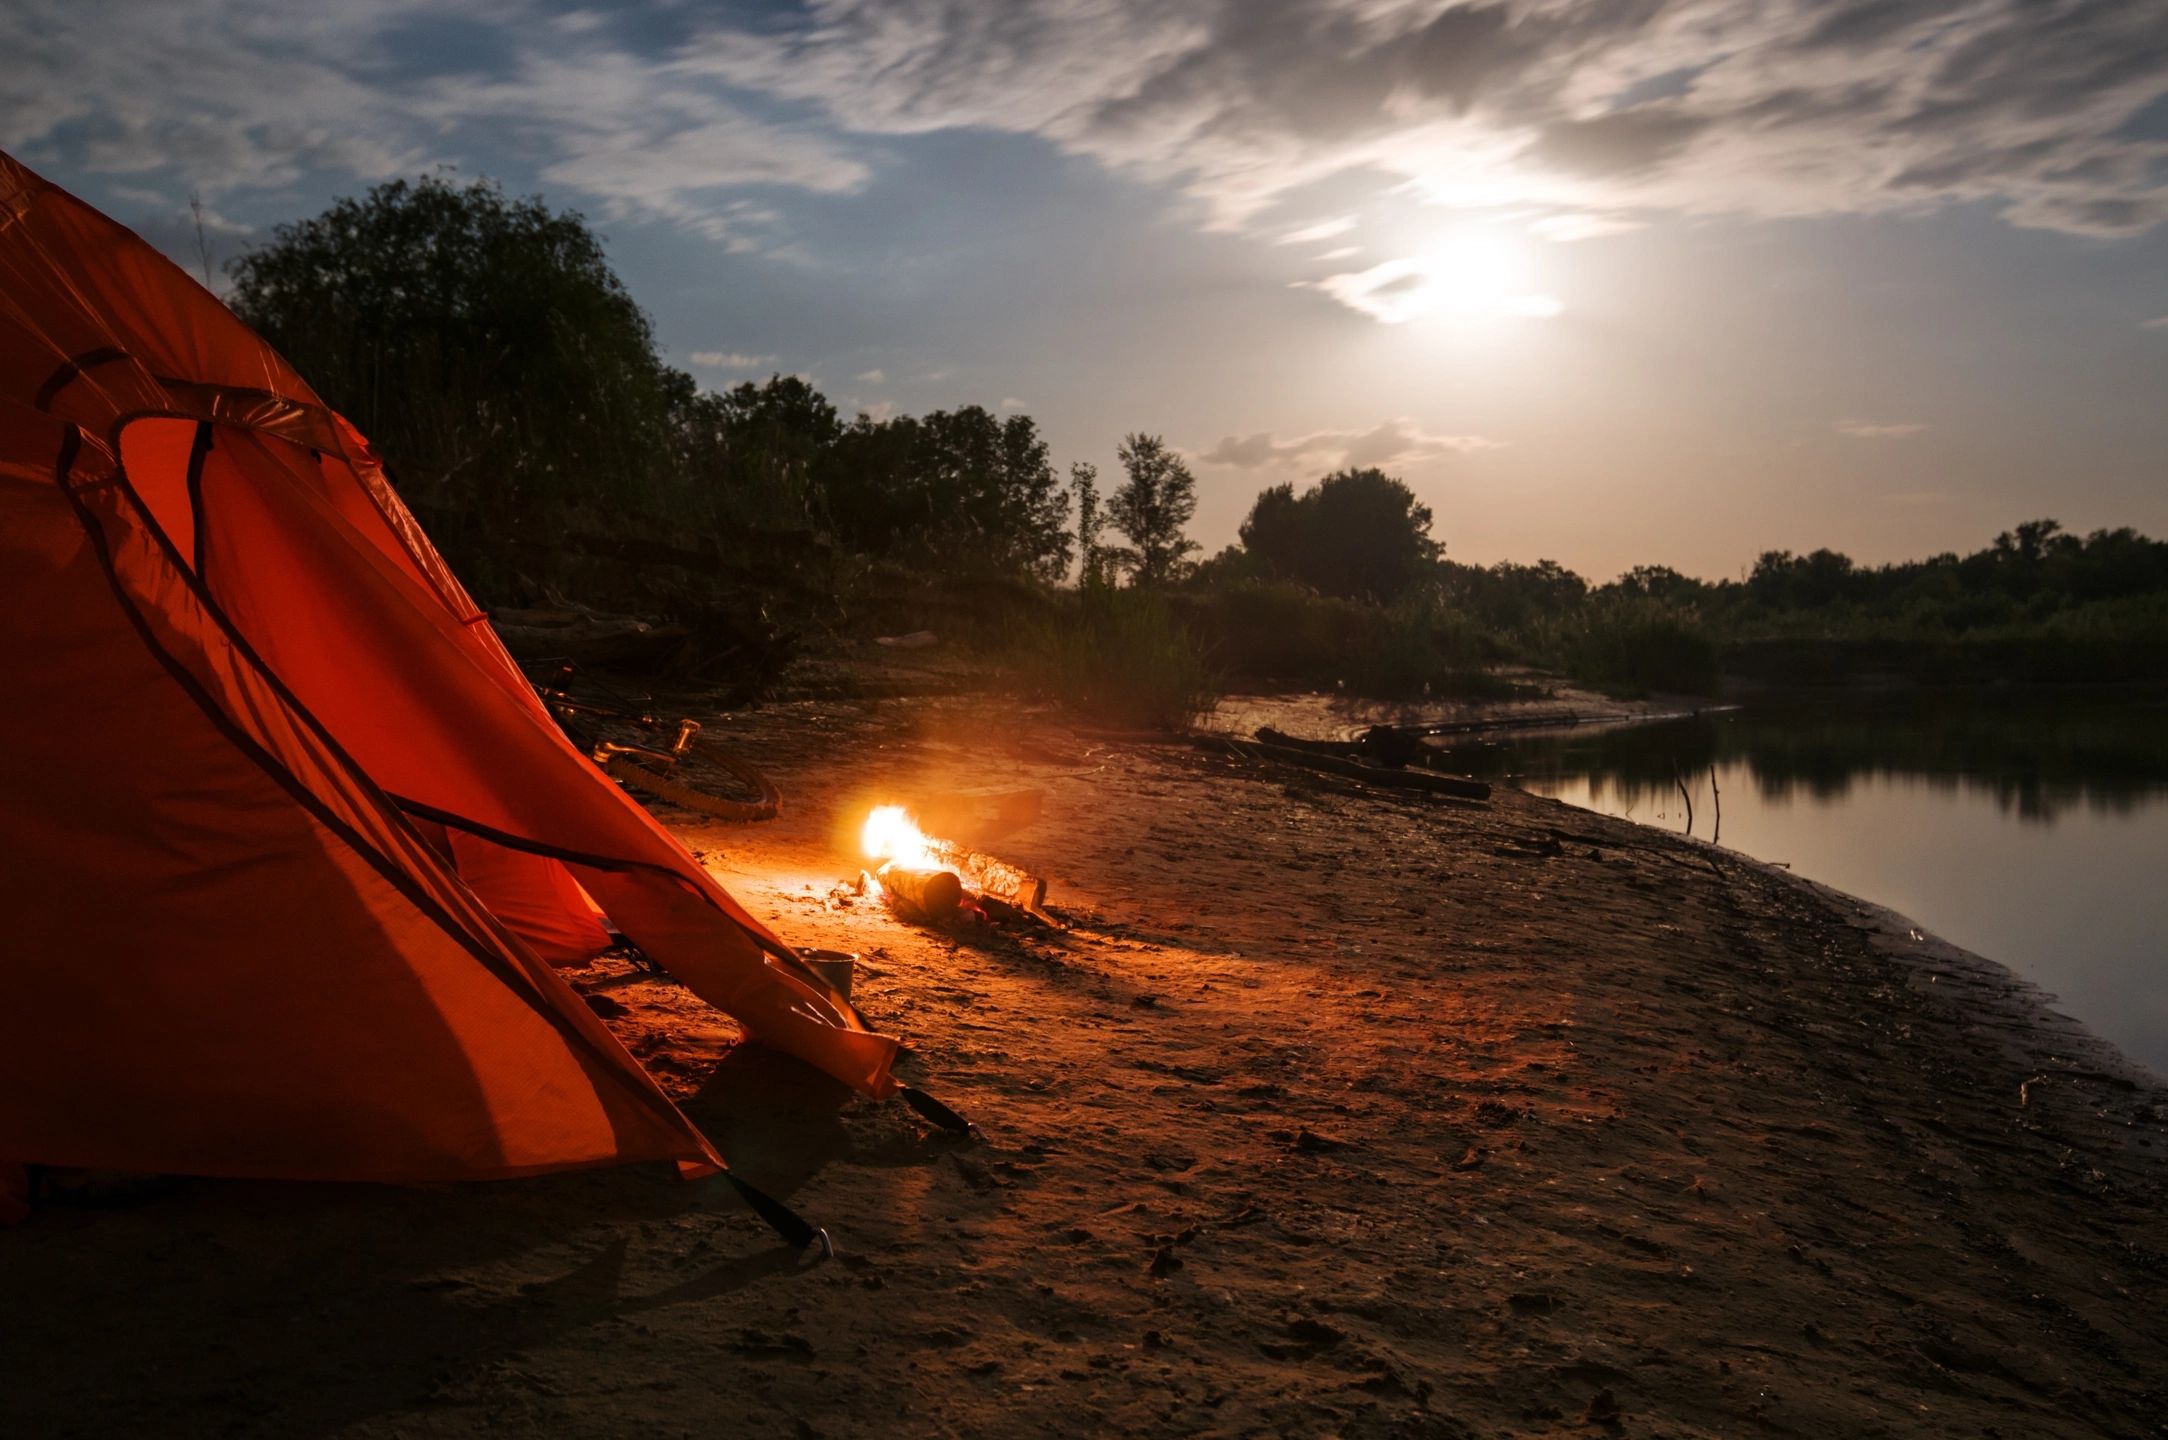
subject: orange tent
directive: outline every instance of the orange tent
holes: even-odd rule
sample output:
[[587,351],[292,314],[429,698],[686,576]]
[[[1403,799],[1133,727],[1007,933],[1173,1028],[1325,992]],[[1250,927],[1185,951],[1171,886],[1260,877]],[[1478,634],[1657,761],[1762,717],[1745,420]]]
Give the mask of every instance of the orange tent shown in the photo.
[[876,1033],[564,738],[392,489],[366,441],[216,299],[129,231],[0,154],[0,757],[0,915],[0,1161],[203,1175],[435,1182],[652,1158],[717,1169],[723,1160],[550,966],[600,949],[599,909],[647,955],[758,1038],[875,1097],[894,1093],[895,1040]]

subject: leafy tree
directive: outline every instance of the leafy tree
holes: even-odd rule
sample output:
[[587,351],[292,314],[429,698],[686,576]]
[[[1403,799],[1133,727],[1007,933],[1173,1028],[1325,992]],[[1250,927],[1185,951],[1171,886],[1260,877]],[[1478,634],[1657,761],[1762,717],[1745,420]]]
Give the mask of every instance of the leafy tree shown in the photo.
[[1194,479],[1183,460],[1165,446],[1162,437],[1133,433],[1125,437],[1117,453],[1128,478],[1107,500],[1108,521],[1132,542],[1128,548],[1108,551],[1109,559],[1132,573],[1135,583],[1150,585],[1165,584],[1176,577],[1186,557],[1202,548],[1184,535],[1196,507]]
[[988,538],[994,543],[992,552],[1000,563],[1029,570],[1051,583],[1066,577],[1074,550],[1068,531],[1069,500],[1051,463],[1048,447],[1029,415],[1013,415],[1003,423],[998,484],[989,509]]
[[1088,462],[1073,462],[1070,468],[1070,483],[1076,510],[1076,548],[1079,559],[1079,582],[1081,587],[1091,588],[1103,585],[1107,578],[1107,556],[1100,539],[1104,524],[1097,484],[1097,467]]
[[880,422],[863,417],[839,434],[823,468],[827,508],[839,535],[855,548],[883,553],[909,553],[946,563],[964,558],[1057,579],[1068,570],[1072,543],[1067,532],[1068,501],[1033,420],[1021,415],[1001,420],[979,405]]
[[1671,567],[1660,565],[1641,565],[1632,568],[1620,576],[1609,588],[1633,596],[1676,603],[1693,602],[1707,588],[1702,581],[1682,574]]
[[1439,567],[1446,593],[1458,607],[1486,625],[1502,630],[1516,628],[1539,618],[1554,617],[1576,610],[1586,598],[1589,586],[1580,575],[1547,558],[1532,565],[1502,561],[1488,568],[1444,562]]
[[684,467],[697,493],[726,519],[775,526],[801,526],[813,523],[825,513],[824,473],[826,462],[845,429],[832,404],[801,377],[776,375],[760,386],[747,381],[726,392],[695,394],[679,401],[680,446]]
[[1849,557],[1823,547],[1805,556],[1796,556],[1788,551],[1769,551],[1760,556],[1746,583],[1749,594],[1771,608],[1809,609],[1825,607],[1864,592],[1861,573]]
[[1287,483],[1262,491],[1239,532],[1242,543],[1272,574],[1302,582],[1324,594],[1389,603],[1403,595],[1430,570],[1442,548],[1429,535],[1432,514],[1401,481],[1375,468],[1335,471],[1298,496]]
[[576,212],[553,212],[538,199],[513,199],[487,180],[461,186],[436,176],[379,185],[361,199],[341,199],[316,218],[276,227],[272,242],[233,261],[233,308],[306,374],[330,404],[355,420],[399,471],[410,498],[515,514],[519,498],[589,494],[641,496],[673,478],[669,438],[680,407],[694,395],[690,381],[659,361],[650,323],[607,262],[599,240]]

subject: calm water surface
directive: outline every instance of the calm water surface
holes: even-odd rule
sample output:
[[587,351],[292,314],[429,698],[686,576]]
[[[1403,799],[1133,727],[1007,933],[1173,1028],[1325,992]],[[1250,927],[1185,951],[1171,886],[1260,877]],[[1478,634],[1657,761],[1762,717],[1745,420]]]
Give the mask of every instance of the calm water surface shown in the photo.
[[2154,695],[2084,698],[1968,693],[1751,705],[1732,713],[1454,748],[1464,768],[1577,805],[1669,829],[1691,832],[1894,909],[1955,944],[2004,963],[2060,998],[2061,1007],[2159,1074],[2168,1075],[2168,697]]

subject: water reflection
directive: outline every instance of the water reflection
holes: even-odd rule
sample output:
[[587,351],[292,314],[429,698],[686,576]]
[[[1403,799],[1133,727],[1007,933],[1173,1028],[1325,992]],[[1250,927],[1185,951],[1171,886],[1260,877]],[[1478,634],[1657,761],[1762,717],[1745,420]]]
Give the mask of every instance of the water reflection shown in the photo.
[[1583,781],[1604,809],[1619,813],[1683,807],[1681,786],[1693,797],[1698,833],[1708,834],[1725,790],[1744,782],[1763,805],[1785,805],[1801,795],[1816,803],[1840,804],[1862,783],[1910,782],[1933,794],[1990,796],[2001,812],[2029,824],[2049,825],[2075,807],[2107,815],[2132,813],[2168,793],[2168,698],[2152,695],[2083,698],[1974,692],[1769,703],[1675,720],[1451,747],[1455,767],[1550,792],[1569,779]]
[[2159,696],[2048,697],[1989,693],[1774,705],[1634,727],[1576,731],[1453,750],[1463,766],[1576,805],[1695,834],[1895,909],[1954,943],[2009,965],[2059,997],[2063,1006],[2156,1071],[2168,1076],[2168,889],[2159,882],[2168,847],[2168,707]]

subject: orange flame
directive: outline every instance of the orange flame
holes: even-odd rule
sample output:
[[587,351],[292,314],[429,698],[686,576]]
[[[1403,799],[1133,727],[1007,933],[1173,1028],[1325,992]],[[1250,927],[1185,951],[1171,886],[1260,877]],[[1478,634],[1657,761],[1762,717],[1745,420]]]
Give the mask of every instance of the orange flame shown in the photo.
[[901,805],[883,805],[872,809],[862,831],[861,842],[865,855],[878,865],[894,864],[905,869],[948,868],[941,844],[925,834]]

